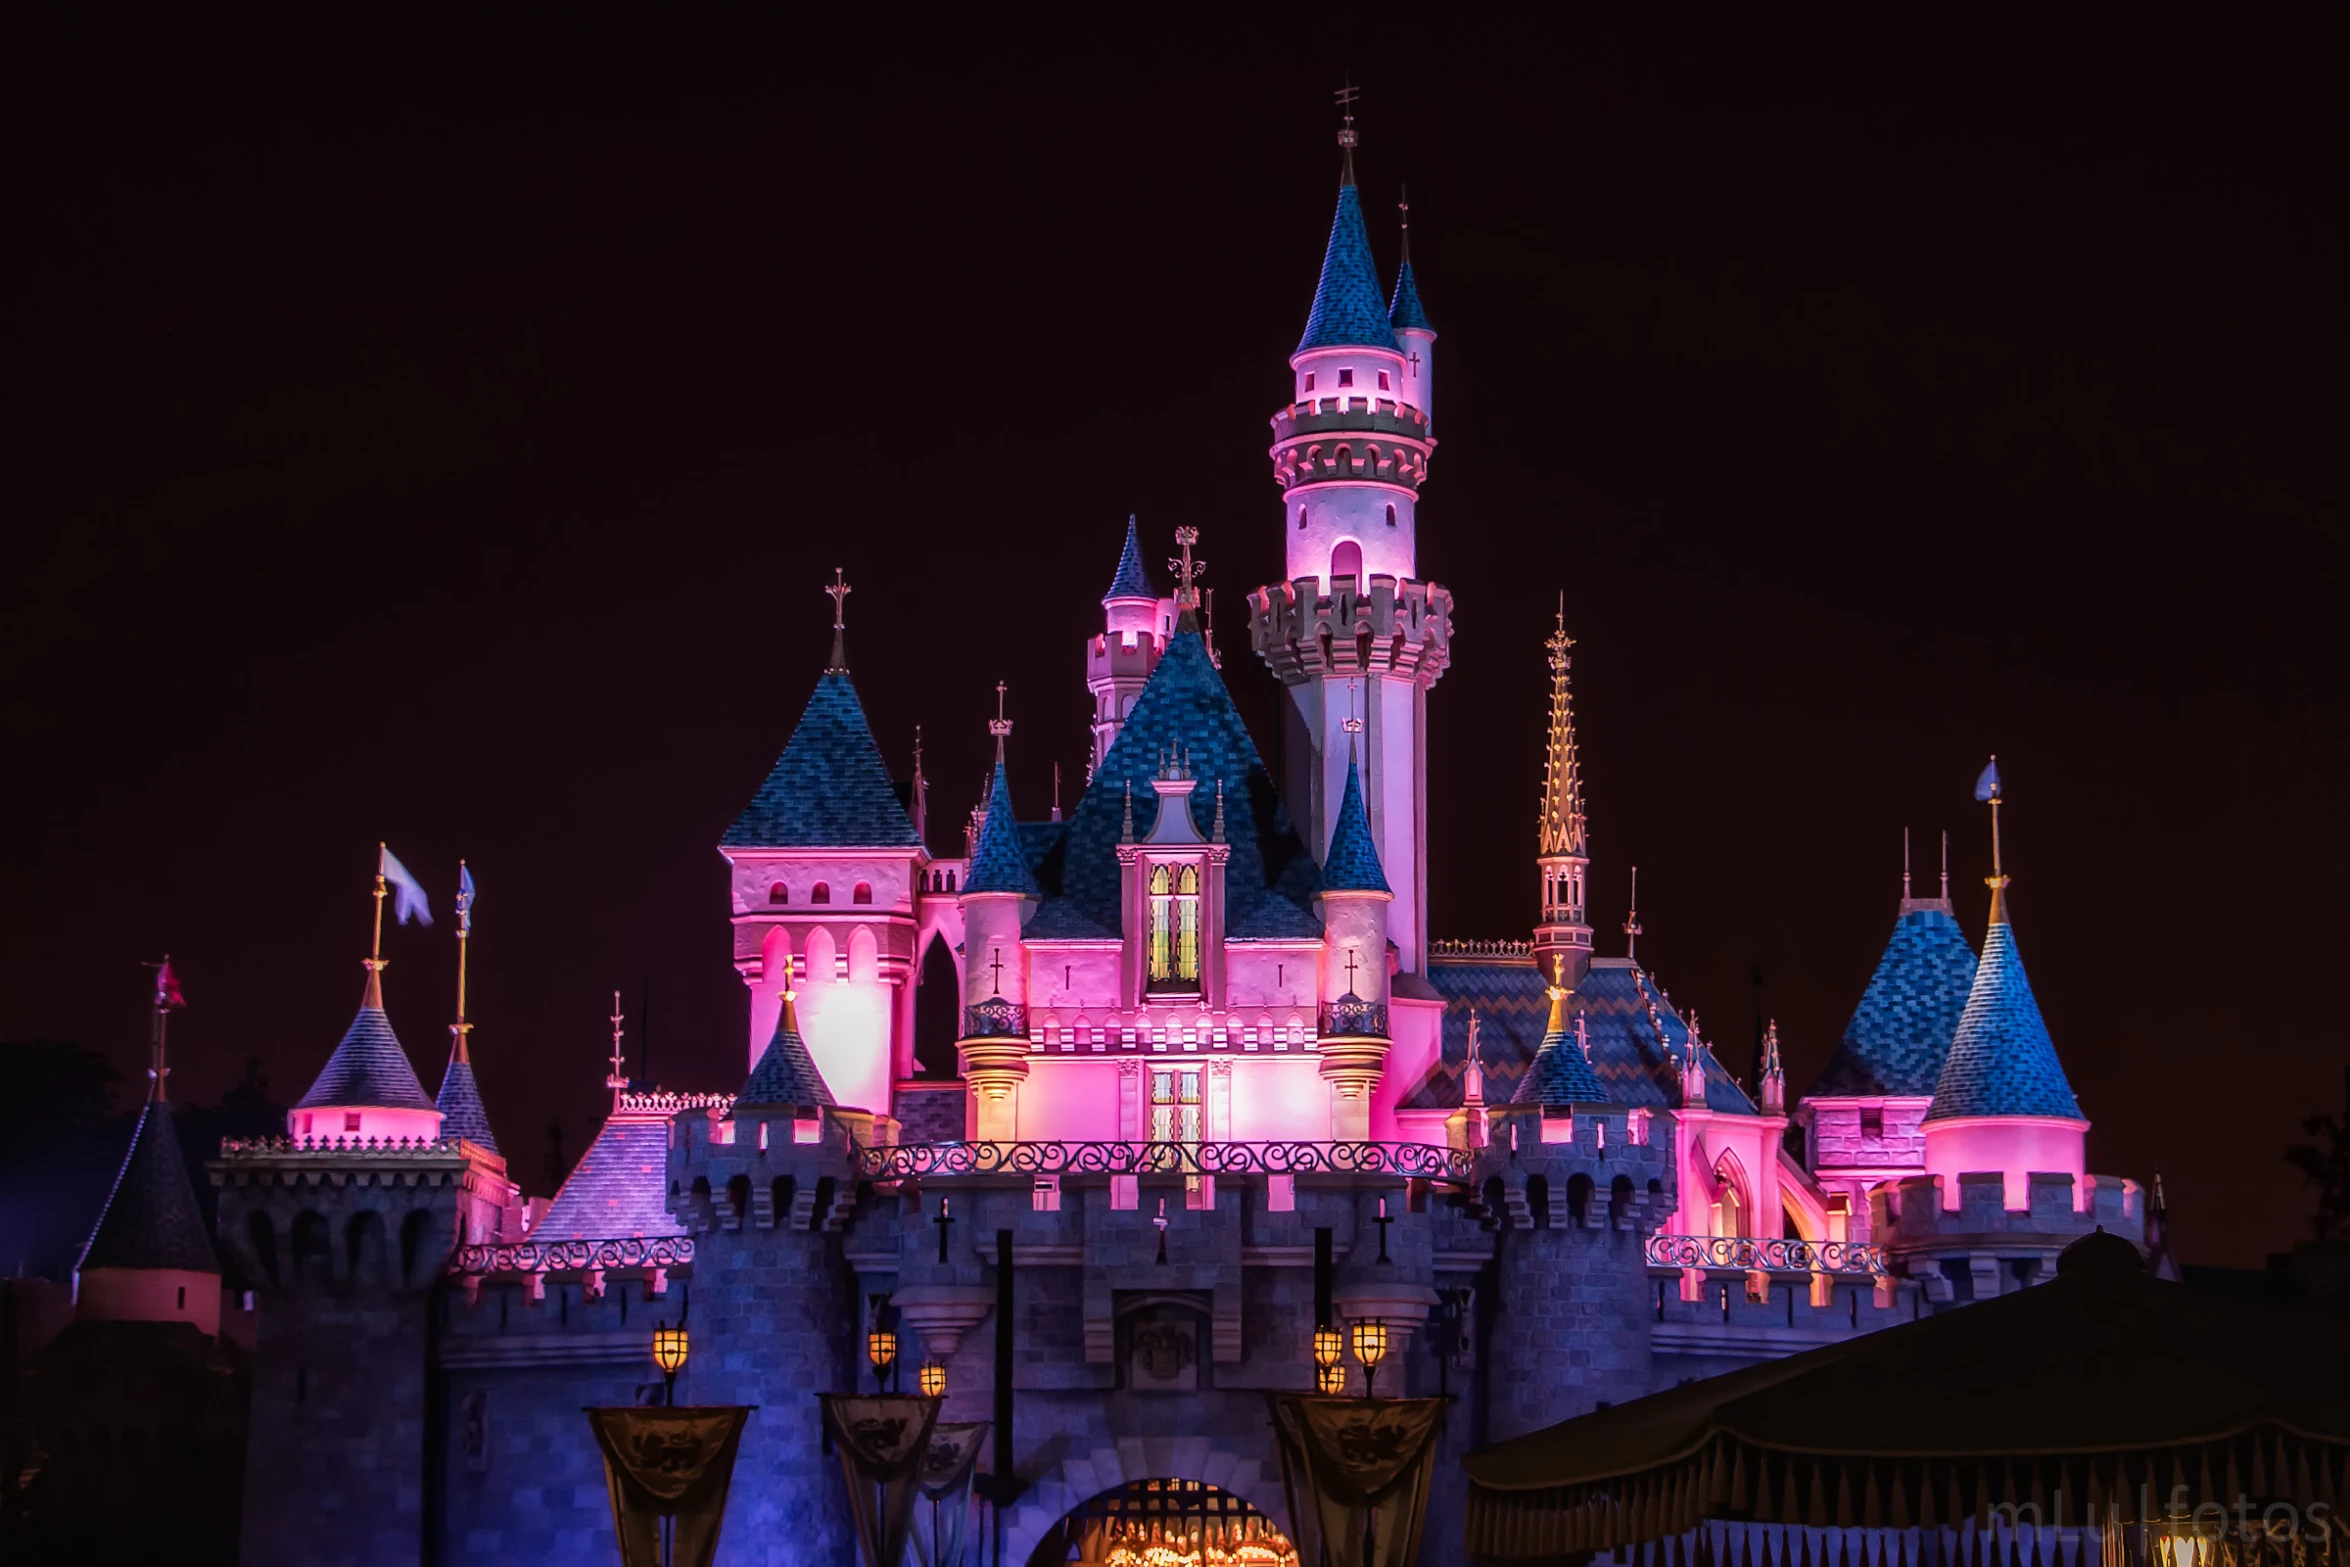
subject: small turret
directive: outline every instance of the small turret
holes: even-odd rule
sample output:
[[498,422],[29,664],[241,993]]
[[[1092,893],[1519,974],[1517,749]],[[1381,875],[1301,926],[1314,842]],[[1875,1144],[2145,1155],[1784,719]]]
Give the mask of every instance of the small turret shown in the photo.
[[1102,601],[1105,617],[1105,631],[1088,641],[1086,656],[1087,688],[1091,697],[1093,746],[1089,772],[1098,769],[1164,650],[1174,617],[1174,604],[1157,596],[1141,554],[1136,519],[1130,515],[1119,560],[1110,586]]
[[971,1085],[972,1137],[1010,1140],[1018,1124],[1016,1091],[1028,1075],[1025,1007],[1027,978],[1020,932],[1042,896],[1022,846],[1010,796],[1005,756],[1011,721],[1003,715],[1004,685],[998,683],[999,713],[988,725],[997,745],[987,808],[974,842],[961,900],[965,921],[965,1003],[958,1047],[963,1075]]
[[1410,252],[1409,205],[1407,192],[1400,192],[1398,203],[1401,259],[1389,308],[1389,323],[1406,357],[1402,388],[1407,400],[1420,408],[1428,417],[1431,434],[1433,419],[1433,344],[1437,335],[1429,321],[1421,301]]
[[1761,1069],[1761,1108],[1768,1114],[1779,1114],[1785,1111],[1785,1083],[1775,1019],[1768,1022],[1765,1033]]

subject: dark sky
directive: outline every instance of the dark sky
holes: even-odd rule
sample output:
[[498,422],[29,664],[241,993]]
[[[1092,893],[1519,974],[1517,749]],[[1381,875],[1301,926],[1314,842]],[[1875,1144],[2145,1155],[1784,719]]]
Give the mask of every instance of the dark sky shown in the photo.
[[[577,1148],[599,1113],[610,991],[650,992],[656,1073],[673,1086],[732,1087],[745,1051],[716,840],[785,740],[825,655],[831,568],[850,573],[852,666],[894,767],[924,724],[944,841],[979,785],[994,681],[1010,681],[1019,806],[1043,813],[1053,759],[1078,778],[1087,746],[1080,652],[1131,510],[1160,554],[1174,525],[1202,527],[1230,683],[1266,741],[1273,687],[1248,656],[1240,595],[1280,570],[1280,513],[1264,450],[1328,226],[1336,166],[1329,89],[1363,84],[1361,172],[1384,270],[1401,180],[1438,347],[1440,448],[1421,512],[1421,568],[1457,592],[1456,662],[1432,697],[1433,907],[1440,934],[1525,935],[1551,604],[1569,603],[1603,932],[1642,866],[1643,954],[1743,1064],[1758,962],[1798,1086],[1827,1058],[1891,926],[1903,829],[1950,830],[1961,920],[1980,938],[1989,832],[1968,788],[1988,751],[2002,757],[2017,937],[2106,1171],[2167,1178],[2186,1255],[2247,1265],[2301,1232],[2310,1202],[2278,1155],[2304,1113],[2339,1098],[2349,728],[2339,647],[2344,330],[2341,52],[2273,16],[1957,12],[1808,21],[1748,11],[1459,27],[1412,12],[1297,12],[1235,32],[1162,14],[1162,35],[931,31],[908,13],[863,37],[611,11],[490,20],[428,11],[51,21],[7,50],[8,412],[1,654],[0,1038],[79,1037],[138,1067],[146,960],[171,950],[191,997],[175,1086],[209,1099],[256,1055],[283,1099],[300,1095],[356,1003],[378,837],[448,900],[460,854],[479,876],[474,1036],[488,1106],[526,1179],[558,1114]],[[453,953],[445,917],[388,937],[390,1011],[429,1086],[445,1054]]]

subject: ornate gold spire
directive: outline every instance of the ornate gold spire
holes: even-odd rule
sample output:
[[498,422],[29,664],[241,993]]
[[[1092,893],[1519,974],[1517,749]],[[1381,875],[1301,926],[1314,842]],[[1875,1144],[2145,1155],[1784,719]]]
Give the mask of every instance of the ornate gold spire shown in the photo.
[[1544,856],[1587,855],[1585,820],[1581,803],[1579,766],[1570,684],[1572,638],[1564,631],[1563,593],[1556,628],[1547,645],[1552,687],[1540,827],[1540,854]]

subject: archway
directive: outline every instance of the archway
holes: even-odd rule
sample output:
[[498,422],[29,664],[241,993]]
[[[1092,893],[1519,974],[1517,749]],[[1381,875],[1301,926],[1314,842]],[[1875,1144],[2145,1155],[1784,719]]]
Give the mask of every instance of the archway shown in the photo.
[[1133,1482],[1165,1481],[1168,1476],[1191,1476],[1248,1504],[1287,1534],[1287,1509],[1278,1462],[1267,1430],[1261,1440],[1220,1441],[1206,1436],[1157,1433],[1078,1443],[1030,1483],[1004,1517],[1004,1562],[1062,1561],[1038,1550],[1041,1543],[1071,1514],[1080,1512],[1089,1500],[1121,1489]]
[[957,1075],[956,1041],[960,1031],[961,987],[954,960],[943,936],[934,936],[924,955],[918,977],[915,1002],[914,1053],[917,1073],[924,1078],[951,1079]]
[[1196,1480],[1155,1478],[1130,1481],[1092,1496],[1069,1511],[1037,1540],[1026,1559],[1030,1567],[1057,1567],[1070,1562],[1100,1563],[1107,1567],[1206,1567],[1210,1561],[1235,1567],[1299,1567],[1298,1552],[1275,1521],[1234,1492]]

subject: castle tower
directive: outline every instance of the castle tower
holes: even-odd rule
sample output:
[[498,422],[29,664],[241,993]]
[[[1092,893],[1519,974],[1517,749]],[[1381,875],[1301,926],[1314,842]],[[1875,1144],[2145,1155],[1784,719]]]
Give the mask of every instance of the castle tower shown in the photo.
[[1291,360],[1293,398],[1272,416],[1274,478],[1283,493],[1287,579],[1251,594],[1251,643],[1286,688],[1283,789],[1311,844],[1329,844],[1346,779],[1347,719],[1363,721],[1360,773],[1368,820],[1395,897],[1388,924],[1405,972],[1417,975],[1426,966],[1425,697],[1449,661],[1450,594],[1436,584],[1416,580],[1416,500],[1434,444],[1427,410],[1433,337],[1413,277],[1399,274],[1392,307],[1383,303],[1353,171],[1352,115],[1339,138],[1344,157],[1336,210],[1306,329]]
[[1142,558],[1135,519],[1130,515],[1116,573],[1103,600],[1105,631],[1087,642],[1087,686],[1094,707],[1091,724],[1093,744],[1088,776],[1097,771],[1164,649],[1173,618],[1173,604],[1156,596]]
[[2033,1173],[2068,1174],[2073,1177],[2076,1208],[2088,1201],[2084,1140],[2088,1126],[2056,1053],[2022,965],[2008,917],[1998,835],[1999,784],[1994,763],[1979,791],[1992,808],[1994,857],[1989,921],[1980,962],[1923,1122],[1924,1170],[1942,1179],[1945,1207],[1959,1208],[1964,1174],[1997,1171],[2003,1176],[2006,1206],[2012,1210],[2028,1206]]
[[470,1057],[469,1037],[473,1027],[466,1017],[467,963],[474,892],[472,879],[462,860],[460,864],[461,889],[456,904],[458,953],[459,957],[455,1022],[451,1026],[452,1050],[435,1102],[442,1116],[441,1136],[469,1140],[493,1154],[500,1153],[479,1090]]
[[1018,1090],[1028,1075],[1029,1042],[1025,1016],[1027,974],[1021,938],[1022,927],[1042,896],[1022,846],[1010,798],[1004,750],[1012,722],[1000,715],[1002,688],[999,684],[999,716],[989,723],[997,747],[987,807],[975,840],[961,899],[965,922],[965,1003],[958,1047],[964,1076],[971,1086],[972,1137],[984,1140],[1015,1140],[1018,1136]]
[[842,607],[851,589],[835,571],[833,653],[780,757],[718,847],[730,870],[735,965],[752,993],[744,1068],[754,1067],[774,1036],[785,990],[796,987],[798,1012],[812,1056],[840,1104],[886,1113],[893,1080],[913,1073],[913,990],[918,961],[915,896],[928,855],[893,784],[847,668]]
[[1356,758],[1350,753],[1340,808],[1323,866],[1319,894],[1326,932],[1321,981],[1321,1074],[1333,1091],[1331,1137],[1344,1142],[1371,1138],[1370,1104],[1389,1050],[1387,1011],[1387,918],[1393,899],[1366,815]]
[[1586,916],[1588,849],[1570,686],[1572,639],[1564,632],[1563,600],[1557,626],[1546,645],[1552,685],[1539,833],[1538,863],[1541,879],[1541,912],[1533,943],[1538,965],[1571,991],[1580,982],[1592,959],[1592,931]]

